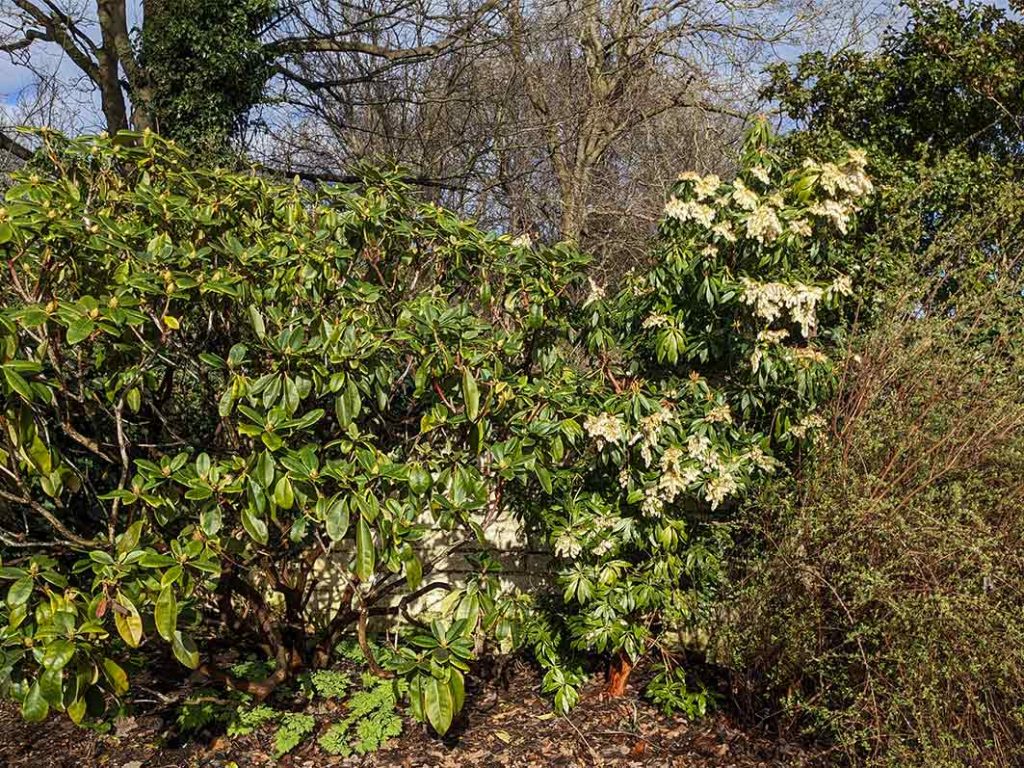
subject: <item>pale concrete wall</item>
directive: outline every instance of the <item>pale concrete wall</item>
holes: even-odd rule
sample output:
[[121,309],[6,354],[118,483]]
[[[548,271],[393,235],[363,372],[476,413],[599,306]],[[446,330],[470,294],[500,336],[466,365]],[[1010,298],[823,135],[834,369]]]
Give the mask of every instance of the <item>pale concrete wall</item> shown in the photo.
[[[526,590],[551,588],[550,555],[530,546],[521,524],[513,519],[497,520],[485,530],[488,546],[502,566],[501,580],[503,584]],[[345,567],[351,557],[351,548],[337,551],[334,568],[330,561],[320,560],[316,566],[321,583],[312,601],[315,611],[336,612],[348,582]],[[424,585],[433,581],[444,581],[457,586],[463,584],[473,568],[466,557],[480,550],[480,546],[474,543],[436,563],[434,572],[424,575]],[[452,535],[448,531],[438,530],[419,543],[417,549],[426,564],[434,558],[441,556],[450,544]],[[438,590],[421,596],[409,605],[408,612],[415,616],[431,610],[445,595],[445,590]],[[392,620],[385,619],[373,622],[375,629],[382,629],[402,623],[404,619],[399,616]],[[390,596],[387,605],[395,605],[409,591],[404,585]]]

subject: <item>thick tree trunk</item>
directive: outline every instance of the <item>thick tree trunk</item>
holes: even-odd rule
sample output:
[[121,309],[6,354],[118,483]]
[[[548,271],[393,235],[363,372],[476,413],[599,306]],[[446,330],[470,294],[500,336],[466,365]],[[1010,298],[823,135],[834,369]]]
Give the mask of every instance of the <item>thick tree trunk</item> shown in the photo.
[[[153,127],[149,109],[150,91],[144,71],[136,57],[129,33],[125,0],[97,0],[97,13],[102,39],[99,57],[101,99],[108,129],[111,133],[131,127],[140,130]],[[125,96],[121,81],[123,71],[132,101],[132,112],[130,122],[128,116]],[[144,24],[148,21],[144,15]]]
[[101,105],[105,119],[107,131],[112,134],[129,128],[125,99],[120,80],[120,63],[118,54],[117,31],[119,17],[123,17],[125,12],[123,0],[97,0],[97,14],[101,35],[101,44],[97,55],[98,65],[98,74],[97,85],[100,91]]

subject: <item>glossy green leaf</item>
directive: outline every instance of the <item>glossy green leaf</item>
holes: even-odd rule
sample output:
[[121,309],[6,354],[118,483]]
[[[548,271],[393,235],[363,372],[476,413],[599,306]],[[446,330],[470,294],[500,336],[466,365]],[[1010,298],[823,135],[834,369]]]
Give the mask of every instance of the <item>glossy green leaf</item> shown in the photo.
[[462,389],[466,414],[470,420],[474,421],[479,417],[480,401],[480,395],[477,383],[473,373],[468,366],[463,368],[462,381]]
[[199,665],[199,655],[197,647],[191,638],[186,636],[180,630],[175,632],[172,638],[172,649],[175,656],[183,665],[191,669],[196,669]]
[[27,602],[33,590],[33,581],[28,577],[23,577],[12,583],[8,591],[7,598],[7,602],[8,606],[13,607],[21,605]]
[[49,712],[49,705],[43,695],[38,682],[34,682],[30,688],[25,698],[22,703],[21,712],[23,718],[28,722],[40,722],[46,719]]
[[66,336],[66,340],[69,345],[74,345],[79,343],[89,337],[95,329],[95,325],[91,320],[85,319],[81,319],[70,324],[67,330]]
[[371,528],[364,518],[360,517],[357,524],[357,532],[355,566],[355,573],[361,582],[369,582],[372,578],[374,572],[376,556]]
[[259,514],[246,505],[241,512],[241,520],[243,527],[252,539],[261,545],[265,545],[268,541],[268,531],[266,523]]
[[266,329],[263,317],[259,310],[251,304],[248,309],[250,320],[254,331],[258,339],[263,340],[266,334]]
[[109,684],[112,692],[118,696],[125,694],[129,688],[129,683],[127,675],[123,668],[110,658],[104,658],[102,662],[103,673]]
[[333,541],[339,541],[344,538],[349,526],[349,506],[343,498],[339,496],[334,499],[327,507],[325,519],[326,529],[328,537]]
[[60,670],[69,663],[73,657],[75,652],[75,645],[66,639],[56,639],[47,644],[43,656],[42,664],[44,668],[52,670]]
[[178,611],[176,598],[172,588],[169,584],[162,589],[155,604],[154,611],[154,618],[157,631],[164,640],[171,641],[176,630]]
[[452,722],[455,712],[452,692],[447,682],[431,677],[424,679],[423,688],[423,709],[429,723],[439,735],[443,736],[448,730]]
[[116,596],[117,607],[113,609],[115,624],[119,634],[127,645],[134,648],[140,644],[143,636],[143,623],[138,610],[133,602],[123,593],[118,592]]

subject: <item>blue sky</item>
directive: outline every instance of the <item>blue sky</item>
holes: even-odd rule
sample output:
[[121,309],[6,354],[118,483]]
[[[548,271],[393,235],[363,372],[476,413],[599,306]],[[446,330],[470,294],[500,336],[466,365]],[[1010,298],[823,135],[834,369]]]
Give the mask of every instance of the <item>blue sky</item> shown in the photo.
[[[14,116],[12,108],[25,98],[31,102],[34,77],[26,68],[13,62],[10,56],[0,53],[0,123],[9,123]],[[55,45],[37,44],[32,47],[32,61],[46,71],[56,73],[61,81],[67,85],[75,83],[80,77],[78,70]],[[98,131],[101,126],[98,101],[87,89],[82,90],[74,101],[74,113],[67,117],[77,131]],[[795,58],[801,50],[788,45],[775,49],[775,55],[789,59]],[[141,0],[129,0],[130,23],[135,23],[141,8]],[[988,0],[988,4],[992,4],[1008,10],[1008,0]],[[879,5],[885,0],[878,0]],[[90,1],[89,8],[94,7]]]

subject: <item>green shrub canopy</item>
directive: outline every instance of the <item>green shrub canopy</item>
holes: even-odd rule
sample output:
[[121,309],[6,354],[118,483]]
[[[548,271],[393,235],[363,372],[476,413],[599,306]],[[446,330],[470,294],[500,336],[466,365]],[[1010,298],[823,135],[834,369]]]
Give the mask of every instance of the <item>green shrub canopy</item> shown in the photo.
[[[722,525],[734,500],[806,438],[832,378],[827,348],[842,319],[834,309],[852,282],[834,266],[834,242],[852,226],[858,200],[870,192],[862,154],[788,170],[776,166],[765,126],[752,129],[736,181],[684,174],[669,198],[651,270],[628,277],[615,297],[587,279],[586,258],[568,246],[539,247],[487,232],[412,197],[396,172],[369,171],[359,186],[310,188],[217,169],[193,169],[185,152],[150,133],[70,140],[49,135],[35,161],[16,176],[0,215],[0,248],[9,272],[0,307],[0,520],[6,600],[0,608],[0,685],[31,720],[62,709],[76,721],[101,714],[110,696],[123,697],[141,653],[169,650],[183,665],[263,697],[297,670],[326,665],[339,638],[354,632],[364,645],[369,616],[409,611],[413,596],[447,591],[399,653],[414,712],[443,733],[463,703],[463,675],[477,648],[533,647],[560,709],[573,705],[582,663],[594,650],[634,659],[699,626],[716,580]],[[560,588],[554,596],[519,593],[499,581],[500,557],[486,542],[495,523],[515,517],[553,550]],[[215,664],[218,638],[265,648],[275,672],[259,683],[234,680]],[[473,572],[463,586],[431,579],[445,557],[472,548]]]

